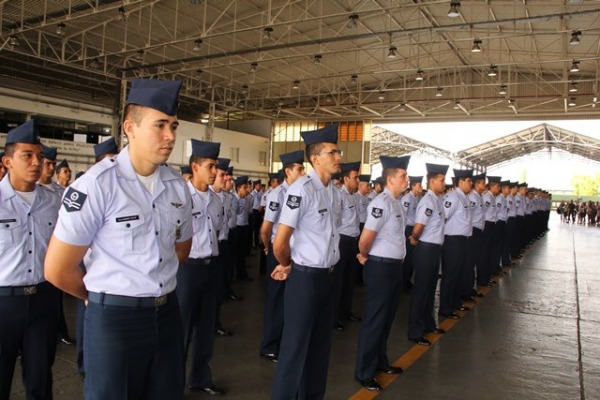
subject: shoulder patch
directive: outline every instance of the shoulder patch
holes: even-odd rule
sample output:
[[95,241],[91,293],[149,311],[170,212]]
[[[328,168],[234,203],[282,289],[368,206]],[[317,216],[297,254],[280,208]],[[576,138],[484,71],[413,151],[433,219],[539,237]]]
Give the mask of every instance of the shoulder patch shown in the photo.
[[447,200],[444,204],[445,209],[446,208],[450,208],[452,204],[452,202],[448,201]]
[[488,201],[486,201],[485,204],[486,207],[489,207],[490,206],[490,202]]
[[73,212],[80,211],[86,200],[87,195],[70,187],[69,187],[63,199],[63,203],[64,207],[67,212]]
[[302,197],[300,196],[290,195],[289,194],[286,203],[286,205],[291,209],[296,209],[300,207]]
[[383,209],[374,207],[373,206],[371,215],[375,218],[381,218],[383,213]]
[[277,211],[279,209],[280,205],[278,202],[271,201],[269,204],[269,209],[273,211]]
[[403,203],[404,207],[408,208],[410,204],[408,201],[406,201]]
[[433,211],[432,209],[428,208],[426,208],[425,213],[425,215],[429,217],[430,216],[432,215]]

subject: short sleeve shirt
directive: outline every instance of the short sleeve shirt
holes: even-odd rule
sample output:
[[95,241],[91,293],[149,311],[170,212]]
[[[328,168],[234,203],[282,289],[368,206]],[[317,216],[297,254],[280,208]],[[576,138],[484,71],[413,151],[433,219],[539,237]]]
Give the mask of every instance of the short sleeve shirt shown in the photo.
[[273,224],[271,236],[271,242],[273,242],[276,232],[283,203],[285,199],[285,195],[289,186],[287,182],[283,182],[283,183],[269,193],[266,200],[264,220],[272,223]]
[[366,222],[364,228],[370,230],[377,232],[376,236],[369,253],[370,255],[401,260],[405,258],[406,252],[406,240],[404,235],[405,225],[405,212],[399,200],[394,198],[390,191],[387,188],[369,204]]
[[429,189],[418,204],[415,219],[415,224],[421,224],[425,226],[422,234],[418,240],[429,243],[442,245],[444,241],[444,226],[445,220],[442,202],[442,199]]
[[358,203],[359,199],[357,196],[350,194],[344,185],[341,190],[341,221],[339,229],[339,233],[351,237],[358,237],[360,233],[359,222],[359,215],[358,211],[359,207]]
[[187,184],[192,200],[192,217],[193,233],[192,247],[189,256],[191,258],[202,258],[215,257],[219,255],[218,248],[218,240],[217,233],[222,223],[222,212],[223,206],[219,197],[210,189],[206,191],[206,196],[202,196],[189,180]]
[[472,217],[468,199],[464,193],[458,187],[446,196],[443,203],[446,220],[444,230],[444,235],[471,236],[472,232]]

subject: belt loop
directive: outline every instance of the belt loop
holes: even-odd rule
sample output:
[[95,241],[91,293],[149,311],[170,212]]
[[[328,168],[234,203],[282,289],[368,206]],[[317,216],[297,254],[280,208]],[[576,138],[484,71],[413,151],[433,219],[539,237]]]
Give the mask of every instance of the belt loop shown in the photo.
[[100,292],[102,293],[98,293],[100,294],[99,303],[100,305],[104,306],[104,300],[105,294],[104,292]]

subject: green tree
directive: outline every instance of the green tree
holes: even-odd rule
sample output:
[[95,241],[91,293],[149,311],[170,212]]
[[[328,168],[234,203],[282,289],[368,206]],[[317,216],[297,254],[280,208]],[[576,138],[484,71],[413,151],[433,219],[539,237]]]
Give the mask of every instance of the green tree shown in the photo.
[[600,194],[600,173],[596,173],[594,177],[587,175],[577,175],[572,177],[571,184],[574,190],[574,194],[580,196],[594,196]]

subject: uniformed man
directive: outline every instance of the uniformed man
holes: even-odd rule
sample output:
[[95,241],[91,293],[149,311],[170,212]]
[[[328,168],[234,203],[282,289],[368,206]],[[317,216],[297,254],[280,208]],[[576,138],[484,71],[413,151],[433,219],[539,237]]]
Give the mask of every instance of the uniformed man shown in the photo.
[[[278,364],[273,387],[272,398],[277,400],[300,399],[322,399],[325,393],[331,344],[334,307],[332,268],[339,260],[339,235],[337,230],[340,206],[339,191],[334,189],[331,182],[331,175],[340,171],[339,165],[342,154],[337,145],[337,123],[314,131],[300,133],[306,145],[306,156],[313,168],[308,175],[300,178],[288,189],[273,244],[274,254],[279,263],[272,274],[274,280],[287,280],[284,298],[284,327]],[[290,246],[292,235],[294,244]]]
[[452,319],[460,318],[453,310],[465,311],[469,309],[462,305],[461,296],[462,285],[466,272],[466,257],[468,250],[468,239],[472,233],[472,217],[469,202],[467,196],[472,189],[472,180],[473,170],[460,170],[454,169],[454,173],[456,184],[455,188],[447,195],[444,201],[445,222],[444,231],[444,242],[442,250],[442,277],[440,287],[440,303],[439,314]]
[[361,174],[359,177],[358,192],[355,194],[358,198],[358,205],[359,223],[360,231],[362,231],[365,222],[367,217],[367,207],[371,200],[369,197],[371,191],[370,182],[371,175]]
[[234,248],[236,249],[235,256],[236,275],[238,281],[253,281],[248,275],[245,263],[245,257],[249,254],[251,243],[251,238],[249,218],[253,202],[248,190],[248,176],[240,176],[235,179],[236,201],[237,208],[236,213],[236,227],[234,231]]
[[516,246],[515,253],[512,258],[519,260],[523,256],[523,252],[525,245],[525,229],[526,231],[525,222],[525,211],[526,203],[527,183],[521,182],[518,188],[518,192],[515,196],[516,218]]
[[179,268],[177,275],[177,294],[180,304],[186,358],[190,361],[187,378],[187,386],[191,391],[202,392],[212,395],[221,395],[224,391],[214,386],[209,363],[212,357],[216,327],[217,296],[220,279],[220,272],[217,258],[219,254],[218,243],[219,232],[222,222],[223,205],[219,197],[208,187],[215,182],[217,171],[217,161],[221,144],[191,139],[192,152],[189,162],[192,172],[192,179],[186,183],[192,198],[192,223],[194,232],[191,250],[187,259]]
[[232,219],[231,208],[232,195],[226,192],[227,172],[230,163],[230,159],[226,158],[217,158],[217,171],[215,181],[209,188],[220,198],[222,205],[222,222],[219,229],[218,244],[218,256],[216,262],[219,270],[217,289],[216,333],[220,336],[231,336],[233,332],[224,328],[221,322],[220,316],[221,306],[225,298],[229,295],[227,279],[229,266],[232,262],[232,247],[229,241],[229,219]]
[[56,175],[58,183],[64,190],[68,187],[72,177],[72,172],[69,165],[68,161],[64,158],[56,167]]
[[467,195],[470,210],[472,217],[472,233],[468,240],[468,251],[466,257],[466,267],[460,296],[462,301],[473,302],[473,296],[477,296],[478,292],[475,290],[476,284],[476,276],[483,272],[483,267],[478,264],[483,238],[483,232],[485,228],[485,212],[482,194],[486,189],[486,173],[472,176],[473,188]]
[[8,171],[0,183],[0,266],[0,353],[0,399],[9,400],[16,359],[21,353],[22,380],[24,384],[26,398],[34,400],[49,400],[53,399],[51,370],[55,357],[60,292],[44,279],[43,264],[49,240],[57,220],[58,206],[54,193],[37,183],[41,175],[44,158],[39,134],[32,119],[9,131],[6,140],[5,154],[1,161]]
[[[129,143],[116,157],[106,159],[95,165],[66,191],[57,226],[50,244],[45,264],[46,278],[63,290],[88,301],[84,326],[85,371],[84,398],[89,399],[129,399],[133,398],[184,399],[183,334],[177,296],[175,292],[178,266],[189,254],[193,236],[190,192],[178,174],[164,164],[173,150],[178,123],[176,115],[181,81],[165,81],[134,79],[127,99],[122,126]],[[85,277],[79,265],[89,247],[92,255],[87,260]]]
[[514,252],[516,247],[516,221],[517,211],[514,196],[517,192],[518,188],[518,182],[511,181],[510,184],[509,193],[506,198],[508,208],[507,231],[507,242],[506,240],[504,251],[508,260],[507,266],[511,266],[514,265],[512,258]]
[[481,269],[478,268],[477,282],[479,286],[492,287],[493,281],[491,277],[497,273],[498,263],[497,251],[496,250],[499,232],[497,221],[497,206],[496,199],[500,192],[500,185],[501,177],[497,176],[487,176],[488,183],[488,187],[482,196],[485,213],[485,225],[482,240],[482,246],[479,261],[481,265]]
[[339,189],[341,189],[343,182],[342,184],[341,174],[339,173],[337,173],[332,175],[331,180],[333,184],[333,185]]
[[262,223],[262,217],[260,211],[260,206],[263,194],[262,187],[262,183],[260,179],[253,182],[253,189],[251,193],[250,193],[252,201],[252,207],[250,223],[252,231],[252,245],[256,248],[260,248],[260,231]]
[[506,197],[510,194],[510,181],[500,181],[501,193],[496,197],[497,221],[497,250],[496,250],[498,258],[495,268],[497,274],[501,274],[502,272],[501,266],[510,266],[510,255],[506,248],[508,239],[507,220],[508,222],[509,205]]
[[355,264],[358,251],[358,240],[360,233],[358,208],[359,210],[358,197],[354,196],[358,190],[360,162],[342,163],[340,177],[343,184],[340,192],[341,200],[341,224],[338,229],[340,236],[340,259],[333,272],[335,296],[334,329],[344,331],[343,320],[358,321],[361,319],[353,314],[352,307],[357,268]]
[[5,152],[3,151],[1,152],[0,153],[0,180],[2,180],[3,179],[7,172],[7,170],[2,161],[1,161],[5,155]]
[[408,238],[411,236],[414,226],[417,206],[423,192],[422,183],[423,176],[409,176],[409,189],[406,194],[404,194],[400,200],[406,214],[406,228],[405,232],[406,244],[406,256],[403,262],[403,284],[406,291],[409,291],[412,287],[412,277],[413,273],[412,254],[414,247]]
[[387,374],[398,374],[402,372],[402,368],[390,365],[387,355],[387,342],[403,288],[402,281],[403,276],[402,265],[406,252],[404,231],[406,227],[405,212],[399,198],[406,189],[408,184],[407,167],[411,156],[393,157],[381,155],[380,160],[383,168],[382,177],[386,189],[369,204],[367,220],[360,237],[358,259],[364,267],[364,279],[366,292],[364,318],[362,322],[358,340],[357,357],[355,371],[355,377],[366,390],[379,391],[383,389],[375,379],[376,372],[381,371]]
[[414,282],[409,304],[409,315],[408,338],[418,344],[424,346],[430,346],[431,342],[425,337],[426,333],[431,332],[439,334],[445,333],[443,329],[437,327],[433,314],[434,303],[442,246],[444,242],[444,225],[445,221],[444,210],[441,195],[445,189],[445,175],[449,166],[426,163],[428,190],[419,203],[417,208],[413,232],[409,239],[414,248],[413,256]]
[[[269,188],[262,193],[259,209],[261,220],[261,227],[258,229],[262,229],[262,223],[264,219],[267,195],[280,185],[280,171],[268,173],[269,183]],[[266,266],[267,262],[267,253],[266,249],[263,244],[262,239],[262,232],[260,232],[261,238],[259,245],[260,249],[259,262],[259,271],[260,275],[267,275],[267,270]],[[267,282],[269,279],[267,276]]]
[[[233,176],[234,166],[228,166],[224,191],[229,200],[223,204],[230,209],[225,213],[228,214],[228,223],[229,233],[226,246],[228,249],[232,249],[235,244],[235,230],[237,226],[237,212],[239,205],[236,195],[232,192],[235,186]],[[237,259],[233,251],[226,252],[227,257],[226,280],[226,294],[231,300],[240,301],[243,299],[234,292],[231,286]]]
[[119,150],[114,137],[110,137],[110,138],[98,144],[94,145],[94,151],[96,162],[97,163],[108,157],[109,158],[114,156],[118,154]]
[[192,176],[192,171],[191,167],[187,166],[181,166],[180,168],[180,172],[183,179],[187,182],[188,182],[191,180]]
[[369,196],[371,200],[373,199],[379,194],[383,191],[383,187],[384,185],[382,179],[382,177],[379,177],[372,181],[373,185],[373,189],[369,195]]
[[287,190],[297,179],[304,175],[304,152],[300,150],[279,155],[283,168],[285,179],[281,185],[274,189],[267,195],[264,220],[261,229],[261,237],[267,258],[266,293],[263,327],[263,338],[260,345],[259,354],[262,359],[277,363],[280,350],[284,314],[283,310],[285,287],[285,281],[272,279],[271,275],[278,263],[273,253],[272,241],[275,237],[282,207],[284,203]]

